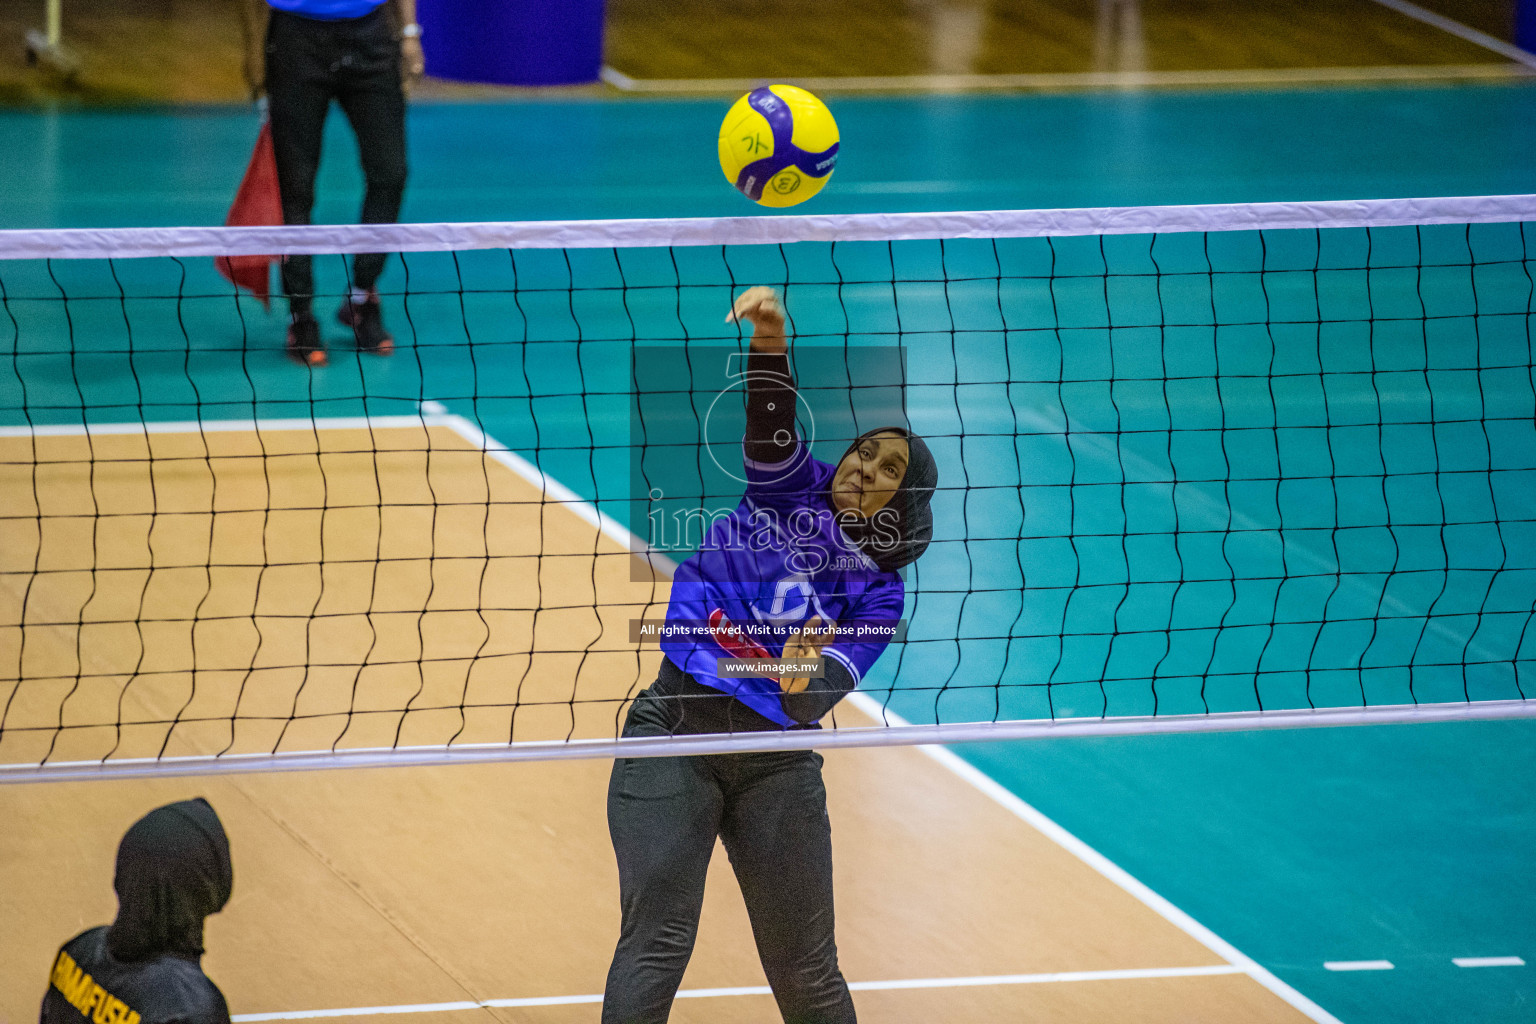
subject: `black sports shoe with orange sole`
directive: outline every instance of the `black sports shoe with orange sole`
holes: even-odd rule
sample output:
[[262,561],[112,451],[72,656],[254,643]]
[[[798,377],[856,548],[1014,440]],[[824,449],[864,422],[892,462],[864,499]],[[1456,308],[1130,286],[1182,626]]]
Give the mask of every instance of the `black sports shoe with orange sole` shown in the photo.
[[316,319],[311,315],[301,315],[291,319],[287,332],[285,350],[287,355],[297,362],[310,367],[319,367],[327,365],[328,359]]
[[382,355],[389,355],[394,350],[394,341],[383,325],[377,292],[370,289],[364,302],[355,304],[350,297],[344,300],[337,314],[337,321],[353,330],[357,348],[361,352]]

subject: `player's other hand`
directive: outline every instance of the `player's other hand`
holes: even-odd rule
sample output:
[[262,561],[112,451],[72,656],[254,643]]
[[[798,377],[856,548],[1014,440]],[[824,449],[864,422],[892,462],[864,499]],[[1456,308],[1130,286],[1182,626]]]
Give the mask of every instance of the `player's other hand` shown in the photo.
[[424,74],[425,67],[424,54],[419,36],[401,38],[401,70],[403,86],[408,90],[418,82]]
[[[785,643],[780,659],[806,659],[820,656],[821,649],[834,641],[836,630],[835,623],[825,622],[818,616],[813,616]],[[800,693],[809,686],[810,676],[780,677],[781,690],[786,693]]]
[[764,286],[755,286],[742,293],[735,301],[731,313],[727,315],[726,322],[746,321],[753,325],[751,350],[775,354],[786,352],[785,331],[785,312],[776,289]]

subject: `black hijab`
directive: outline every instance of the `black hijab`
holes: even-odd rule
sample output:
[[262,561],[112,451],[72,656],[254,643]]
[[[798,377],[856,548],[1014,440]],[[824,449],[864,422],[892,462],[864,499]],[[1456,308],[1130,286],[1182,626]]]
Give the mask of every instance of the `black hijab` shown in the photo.
[[232,868],[227,838],[217,815],[204,799],[198,798],[159,807],[138,820],[126,833],[118,849],[114,885],[119,901],[118,915],[107,936],[108,951],[119,962],[142,961],[168,952],[195,960],[201,958],[204,919],[226,906],[232,890]]
[[938,471],[932,453],[922,438],[900,427],[881,427],[864,433],[854,440],[839,460],[839,464],[864,441],[880,433],[896,433],[905,438],[909,445],[908,464],[900,485],[886,505],[869,518],[861,516],[839,516],[839,521],[845,534],[883,571],[894,572],[913,562],[924,553],[932,538],[933,522],[930,503],[938,481]]

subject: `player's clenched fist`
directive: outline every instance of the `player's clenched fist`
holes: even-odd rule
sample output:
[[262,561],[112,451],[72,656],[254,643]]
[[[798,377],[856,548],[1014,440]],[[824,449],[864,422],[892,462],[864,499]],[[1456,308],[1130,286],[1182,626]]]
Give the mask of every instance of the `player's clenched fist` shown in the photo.
[[[819,658],[822,648],[832,643],[835,638],[836,623],[824,622],[817,616],[812,616],[799,631],[786,642],[781,656],[783,660]],[[800,693],[809,686],[810,676],[785,676],[780,679],[781,690],[787,693]]]
[[726,322],[746,321],[753,325],[752,351],[778,353],[785,351],[785,312],[776,289],[765,286],[755,286],[745,291],[735,300],[731,313],[727,315]]

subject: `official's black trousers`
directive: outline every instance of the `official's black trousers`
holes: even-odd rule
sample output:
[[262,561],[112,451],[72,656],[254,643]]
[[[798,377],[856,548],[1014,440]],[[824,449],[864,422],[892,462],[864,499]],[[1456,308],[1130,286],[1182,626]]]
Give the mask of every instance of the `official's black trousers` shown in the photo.
[[[404,118],[405,104],[400,75],[400,46],[382,7],[361,18],[325,22],[275,10],[271,12],[266,45],[266,89],[269,99],[269,114],[285,224],[310,224],[325,121],[332,98],[338,100],[356,134],[367,188],[360,218],[363,223],[392,223],[398,218],[406,175]],[[293,255],[282,263],[282,283],[293,313],[309,312],[314,288],[310,255]],[[371,289],[385,265],[386,254],[359,254],[354,258],[352,286]]]
[[[834,937],[832,849],[820,755],[811,750],[680,757],[616,759],[607,800],[610,833],[618,861],[622,915],[621,932],[607,980],[602,1017],[603,1024],[653,1024],[666,1021],[694,945],[709,862],[717,835],[723,842],[746,903],[760,959],[784,1020],[790,1024],[845,1024],[856,1020],[851,997],[838,967]],[[688,700],[654,695],[657,686],[638,695],[623,729],[626,737],[677,733]],[[722,698],[732,704],[735,729],[753,727],[739,716],[758,716],[731,698]]]

